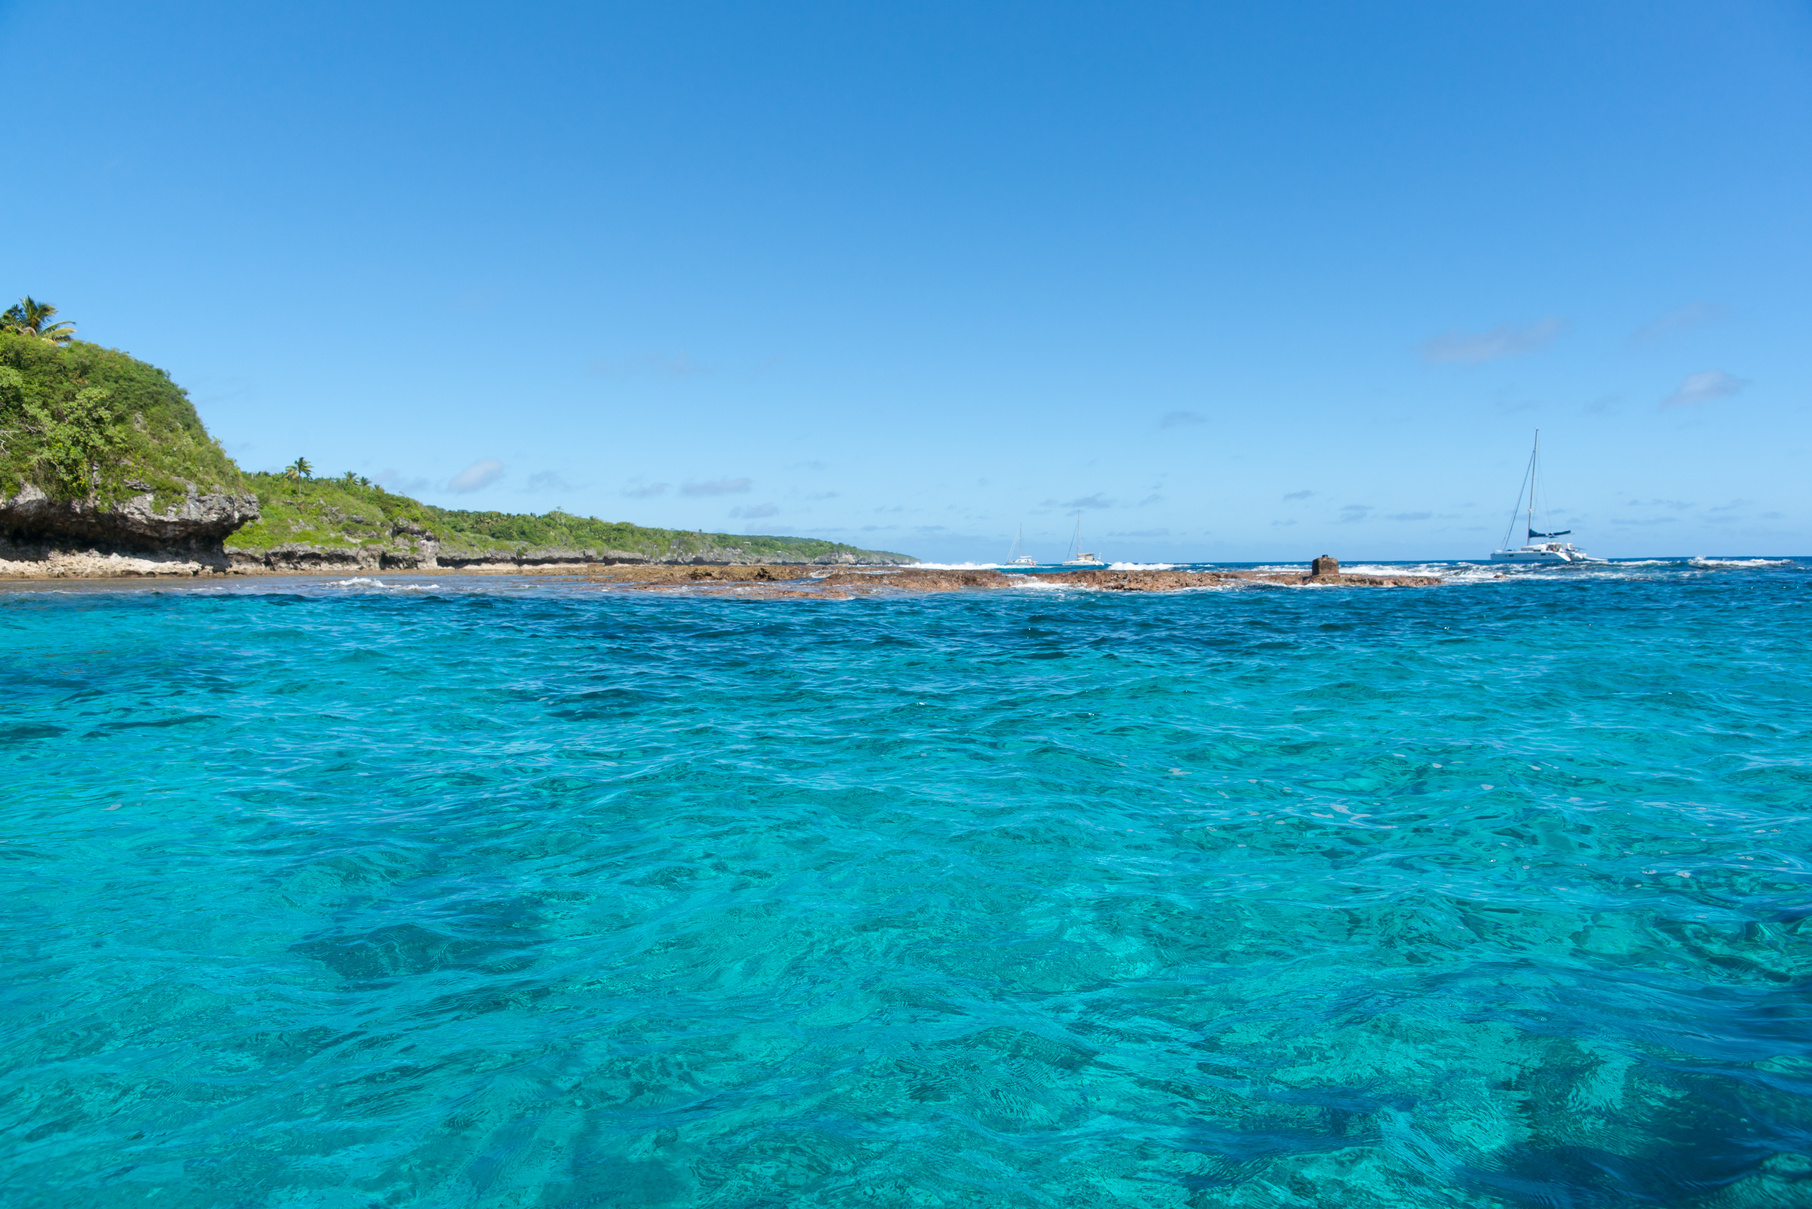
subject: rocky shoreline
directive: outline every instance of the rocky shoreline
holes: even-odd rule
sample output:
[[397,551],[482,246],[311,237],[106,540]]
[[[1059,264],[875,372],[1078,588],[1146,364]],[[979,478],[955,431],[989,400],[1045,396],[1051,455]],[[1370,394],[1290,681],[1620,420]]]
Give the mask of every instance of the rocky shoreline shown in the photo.
[[[440,550],[433,538],[416,534],[413,549],[371,548],[357,550],[284,547],[258,552],[236,550],[198,536],[155,552],[98,542],[85,549],[68,549],[52,535],[23,540],[0,535],[0,585],[23,588],[44,581],[91,580],[163,581],[205,578],[379,576],[406,574],[529,576],[592,585],[601,589],[746,599],[847,599],[1041,586],[1115,592],[1161,592],[1246,585],[1288,587],[1431,587],[1444,581],[1428,575],[1379,576],[1344,573],[1332,556],[1316,558],[1307,572],[1223,570],[1094,569],[1060,570],[937,569],[857,563],[843,556],[810,562],[650,561],[629,553],[555,550],[521,550],[509,559]],[[244,501],[202,497],[168,511],[195,513],[189,521],[198,529],[218,523],[220,513],[241,510]],[[174,520],[176,516],[151,514],[147,495],[129,515],[132,522]],[[12,502],[0,500],[0,521]],[[734,556],[734,549],[709,553]]]

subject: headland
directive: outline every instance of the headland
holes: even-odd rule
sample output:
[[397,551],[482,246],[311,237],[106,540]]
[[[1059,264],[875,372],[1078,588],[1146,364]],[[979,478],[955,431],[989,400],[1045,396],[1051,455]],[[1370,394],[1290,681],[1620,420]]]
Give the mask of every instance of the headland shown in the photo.
[[555,512],[538,515],[441,509],[352,473],[320,478],[302,458],[280,473],[245,473],[206,430],[185,391],[164,371],[124,353],[86,342],[0,331],[0,581],[22,586],[44,580],[201,578],[219,575],[369,575],[404,572],[559,575],[606,588],[686,595],[831,599],[1046,585],[1121,592],[1170,591],[1245,583],[1337,587],[1427,586],[1437,578],[1345,575],[1332,558],[1317,559],[1308,573],[1214,570],[1100,569],[952,570],[917,568],[909,555],[807,537],[713,533],[658,528]]
[[0,332],[0,579],[173,577],[310,572],[363,574],[391,570],[519,570],[598,565],[906,565],[917,561],[907,555],[807,537],[729,534],[659,528],[555,512],[539,515],[442,509],[350,473],[317,478],[304,458],[277,474],[243,472],[206,430],[186,393],[166,372],[120,351],[85,342]]

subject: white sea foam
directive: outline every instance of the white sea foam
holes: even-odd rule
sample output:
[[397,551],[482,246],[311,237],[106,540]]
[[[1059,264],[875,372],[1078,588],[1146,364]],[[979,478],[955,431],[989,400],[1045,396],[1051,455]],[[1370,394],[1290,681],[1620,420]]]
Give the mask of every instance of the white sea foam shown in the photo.
[[1791,565],[1792,559],[1769,559],[1761,558],[1739,559],[1725,559],[1701,557],[1694,557],[1688,561],[1692,567],[1714,569],[1740,569]]
[[1013,588],[1017,590],[1056,592],[1096,592],[1104,590],[1096,586],[1053,579],[1041,576],[1027,576],[1014,583]]
[[1342,574],[1378,576],[1433,575],[1450,576],[1461,570],[1466,564],[1440,563],[1430,563],[1413,564],[1348,564],[1341,567]]
[[348,579],[330,582],[329,586],[352,588],[373,588],[385,591],[421,591],[440,590],[439,584],[390,583],[366,577],[354,577]]
[[1107,569],[1119,571],[1152,570],[1162,571],[1174,569],[1178,564],[1170,563],[1153,563],[1115,562],[1110,564]]
[[898,569],[931,570],[995,570],[1010,569],[1007,564],[970,562],[964,563],[951,563],[917,562]]

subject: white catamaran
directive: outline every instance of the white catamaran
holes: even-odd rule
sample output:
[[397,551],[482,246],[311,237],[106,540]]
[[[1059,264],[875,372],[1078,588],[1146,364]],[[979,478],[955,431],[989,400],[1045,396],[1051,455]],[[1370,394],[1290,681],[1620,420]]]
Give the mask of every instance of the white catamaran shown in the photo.
[[1071,549],[1071,556],[1064,561],[1064,566],[1101,566],[1105,565],[1096,553],[1081,550],[1080,543],[1080,525],[1082,514],[1080,509],[1077,514],[1076,530]]
[[[1560,564],[1598,563],[1604,560],[1594,558],[1569,543],[1554,540],[1571,534],[1571,530],[1541,532],[1534,529],[1538,475],[1539,433],[1537,429],[1530,461],[1522,483],[1527,495],[1527,508],[1524,512],[1524,490],[1520,491],[1502,547],[1490,555],[1492,562]],[[1520,519],[1525,522],[1526,544],[1512,548],[1512,535]]]
[[1023,524],[1021,524],[1007,560],[1008,565],[1017,566],[1033,566],[1037,565],[1036,559],[1025,553],[1023,542]]

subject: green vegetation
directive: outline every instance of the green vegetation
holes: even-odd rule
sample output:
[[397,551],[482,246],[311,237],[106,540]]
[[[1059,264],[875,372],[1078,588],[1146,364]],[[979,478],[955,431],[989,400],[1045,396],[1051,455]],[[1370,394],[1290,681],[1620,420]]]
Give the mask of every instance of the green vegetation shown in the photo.
[[237,531],[226,540],[231,548],[261,551],[284,545],[305,545],[328,549],[356,549],[369,545],[390,545],[395,539],[427,533],[429,509],[411,498],[391,493],[349,474],[339,479],[306,479],[293,464],[280,474],[254,473],[246,476],[248,487],[258,495],[261,518]]
[[149,491],[160,511],[190,493],[257,493],[262,516],[227,538],[228,547],[255,553],[289,545],[352,551],[374,547],[402,553],[436,541],[441,559],[472,561],[596,557],[686,561],[768,560],[795,562],[840,556],[901,558],[816,539],[714,534],[651,528],[554,512],[539,516],[445,510],[388,491],[351,471],[335,479],[316,479],[310,461],[299,457],[278,473],[244,474],[207,433],[186,394],[165,372],[121,352],[74,339],[71,324],[51,321],[57,308],[26,298],[0,316],[0,496],[10,497],[30,483],[56,500],[95,500],[104,508]]
[[733,550],[739,558],[795,562],[846,554],[864,558],[897,556],[817,539],[716,534],[645,527],[623,522],[608,522],[557,511],[541,515],[445,510],[389,491],[350,471],[336,478],[309,478],[304,458],[277,474],[257,473],[246,476],[260,500],[261,519],[231,535],[228,548],[262,552],[281,546],[304,545],[326,550],[405,546],[416,537],[439,541],[442,560],[508,560],[590,552],[603,557],[635,556],[652,560],[714,560]]
[[778,561],[800,561],[845,554],[864,556],[883,553],[817,539],[789,537],[716,534],[645,527],[623,522],[609,522],[556,511],[541,515],[449,510],[426,506],[433,528],[449,546],[483,550],[526,552],[534,550],[567,549],[609,550],[657,559],[689,559],[709,556],[711,551],[735,547],[746,557]]
[[162,371],[122,353],[79,340],[60,345],[50,337],[0,330],[0,494],[13,495],[28,481],[58,499],[94,497],[105,506],[150,490],[160,508],[186,496],[191,484],[200,492],[243,491],[244,477],[203,426],[185,392]]

